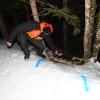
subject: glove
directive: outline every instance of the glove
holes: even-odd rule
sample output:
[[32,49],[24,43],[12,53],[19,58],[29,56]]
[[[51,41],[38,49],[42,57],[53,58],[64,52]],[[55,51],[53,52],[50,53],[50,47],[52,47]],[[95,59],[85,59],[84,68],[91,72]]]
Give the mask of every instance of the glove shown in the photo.
[[59,57],[61,57],[63,55],[61,51],[57,50],[53,53]]
[[11,47],[12,45],[12,43],[7,41],[6,43],[7,47]]
[[42,53],[44,52],[37,51],[37,55],[44,59],[47,57]]

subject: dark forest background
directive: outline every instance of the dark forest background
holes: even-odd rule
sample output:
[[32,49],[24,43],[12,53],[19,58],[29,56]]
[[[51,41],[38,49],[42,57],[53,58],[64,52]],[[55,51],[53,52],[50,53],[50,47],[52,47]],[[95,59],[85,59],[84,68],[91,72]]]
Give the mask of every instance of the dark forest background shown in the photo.
[[[33,20],[33,19],[30,6],[28,2],[24,2],[19,0],[1,0],[0,5],[0,15],[4,23],[5,29],[4,34],[1,34],[0,32],[0,36],[1,40],[3,40],[5,36],[7,38],[9,35],[12,29],[19,24],[25,21],[32,20]],[[75,56],[82,56],[83,52],[83,41],[84,25],[84,19],[85,11],[84,13],[85,9],[84,6],[85,1],[83,0],[67,0],[69,10],[70,8],[72,12],[72,13],[78,16],[80,20],[80,26],[81,24],[80,30],[81,30],[79,34],[77,35],[73,35],[73,30],[74,30],[73,26],[67,24],[66,29],[67,27],[67,37],[64,37],[68,39],[67,42],[68,43],[65,43],[68,48],[67,47],[67,52],[72,55]],[[44,20],[49,22],[53,24],[54,28],[54,33],[52,34],[52,38],[54,42],[59,48],[63,49],[63,43],[64,45],[63,38],[64,40],[63,33],[63,20],[65,20],[56,16],[48,15],[46,16],[40,16],[41,20]],[[47,1],[51,4],[58,7],[59,8],[63,7],[62,6],[62,3],[64,3],[60,0],[46,0]],[[44,1],[45,1],[45,0],[41,0]]]

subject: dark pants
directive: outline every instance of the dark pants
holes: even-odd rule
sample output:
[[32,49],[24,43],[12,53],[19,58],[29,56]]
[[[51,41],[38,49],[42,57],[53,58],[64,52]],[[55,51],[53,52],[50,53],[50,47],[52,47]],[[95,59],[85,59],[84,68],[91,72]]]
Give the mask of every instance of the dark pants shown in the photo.
[[[35,30],[39,29],[40,31],[40,27],[39,23],[32,21],[28,21],[30,22],[26,22],[19,25],[15,28],[14,29],[11,33],[8,39],[9,42],[14,43],[14,40],[16,40],[16,38],[24,52],[26,58],[29,58],[30,54],[29,50],[28,49],[28,41],[27,43],[28,40],[31,41],[32,45],[34,45],[35,46],[37,50],[40,55],[40,56],[44,56],[40,54],[43,52],[44,48],[44,47],[41,41],[38,41],[34,39],[30,39],[27,35],[26,33],[28,32],[37,29]],[[56,47],[53,43],[50,37],[45,34],[45,32],[42,32],[40,35],[40,37],[42,37],[45,43],[48,47],[50,49],[55,52],[56,48]]]
[[[30,52],[28,48],[29,43],[30,41],[32,45],[37,49],[37,53],[40,54],[42,54],[44,50],[44,47],[42,41],[38,41],[34,39],[29,39],[31,38],[27,37],[26,33],[20,33],[19,35],[18,33],[17,40],[18,42],[24,52],[25,58],[29,58],[30,54]],[[29,41],[29,42],[28,43],[28,41]]]
[[98,53],[97,57],[97,61],[100,62],[100,47]]

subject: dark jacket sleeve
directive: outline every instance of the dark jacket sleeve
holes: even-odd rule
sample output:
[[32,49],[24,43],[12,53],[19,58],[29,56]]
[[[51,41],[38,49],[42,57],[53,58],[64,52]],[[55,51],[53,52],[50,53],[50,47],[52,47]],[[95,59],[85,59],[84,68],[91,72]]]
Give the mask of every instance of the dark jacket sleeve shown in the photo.
[[43,39],[45,43],[48,47],[50,49],[53,51],[57,50],[56,49],[56,46],[54,44],[50,36],[47,36],[43,31],[40,35]]
[[19,35],[17,34],[24,33],[34,30],[32,29],[40,29],[39,24],[38,22],[33,21],[29,21],[24,23],[23,23],[17,26],[17,27],[13,29],[8,39],[8,41],[12,43],[17,37]]

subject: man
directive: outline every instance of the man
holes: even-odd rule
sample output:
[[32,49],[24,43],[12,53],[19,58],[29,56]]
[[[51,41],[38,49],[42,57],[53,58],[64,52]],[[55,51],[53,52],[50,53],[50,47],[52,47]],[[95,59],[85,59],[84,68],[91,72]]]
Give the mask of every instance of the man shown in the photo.
[[98,62],[96,61],[100,62],[100,47],[96,58],[94,62]]
[[34,21],[29,21],[24,23],[23,23],[19,25],[15,28],[14,29],[11,33],[9,37],[7,42],[6,43],[7,47],[11,47],[16,39],[19,43],[21,47],[24,52],[25,57],[23,58],[25,59],[29,59],[30,53],[29,49],[28,48],[28,42],[29,40],[32,44],[33,45],[35,46],[37,50],[37,54],[43,58],[47,57],[43,54],[44,48],[44,46],[42,41],[44,41],[44,42],[49,48],[51,50],[57,55],[60,56],[63,54],[59,52],[56,47],[53,43],[51,39],[50,34],[53,33],[53,29],[52,25],[47,23],[48,22],[43,22],[39,23]]

